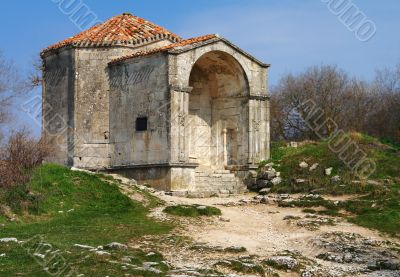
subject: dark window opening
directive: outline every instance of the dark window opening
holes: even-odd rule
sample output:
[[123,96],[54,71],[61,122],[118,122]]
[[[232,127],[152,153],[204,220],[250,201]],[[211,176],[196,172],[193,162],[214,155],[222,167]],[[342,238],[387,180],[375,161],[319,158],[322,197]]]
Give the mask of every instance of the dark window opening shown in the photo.
[[147,129],[147,117],[139,117],[141,118],[137,118],[136,123],[136,131],[146,131]]

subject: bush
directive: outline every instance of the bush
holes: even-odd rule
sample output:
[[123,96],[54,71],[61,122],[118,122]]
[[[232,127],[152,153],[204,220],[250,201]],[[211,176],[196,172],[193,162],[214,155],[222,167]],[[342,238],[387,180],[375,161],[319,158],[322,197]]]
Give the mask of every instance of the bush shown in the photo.
[[51,153],[51,148],[47,142],[46,138],[34,139],[25,129],[12,134],[6,144],[0,148],[0,188],[7,188],[14,187],[18,185],[23,185],[29,182],[31,173],[34,168],[42,164],[43,160]]
[[205,216],[221,215],[221,211],[218,208],[206,206],[192,205],[177,205],[173,206],[165,207],[164,212],[165,212],[169,214],[180,216],[192,217]]
[[[36,195],[31,192],[30,181],[35,168],[41,165],[44,159],[51,153],[51,149],[45,138],[37,139],[33,138],[26,130],[21,130],[12,134],[6,144],[0,147],[0,201],[7,206],[2,207],[19,214],[25,212],[37,212],[40,199],[40,195]],[[0,211],[3,214],[7,217],[9,216]]]

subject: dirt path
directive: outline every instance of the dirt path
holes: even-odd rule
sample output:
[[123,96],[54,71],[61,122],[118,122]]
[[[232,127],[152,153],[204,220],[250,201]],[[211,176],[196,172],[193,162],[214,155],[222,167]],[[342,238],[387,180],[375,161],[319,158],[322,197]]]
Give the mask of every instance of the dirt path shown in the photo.
[[[310,230],[297,224],[299,218],[304,219],[306,215],[301,208],[285,208],[279,207],[271,200],[268,204],[250,203],[255,194],[248,194],[229,198],[217,198],[195,199],[181,198],[163,195],[159,195],[168,205],[183,204],[198,204],[218,207],[222,212],[222,218],[212,218],[183,222],[184,227],[182,234],[192,238],[194,244],[204,244],[210,247],[226,248],[231,247],[243,247],[247,249],[247,254],[265,258],[287,250],[300,253],[304,257],[315,260],[317,255],[327,250],[322,247],[316,246],[312,241],[317,237],[329,233],[335,232],[357,234],[364,240],[379,241],[385,241],[389,240],[399,244],[399,241],[381,234],[375,231],[354,225],[342,219],[335,219],[334,225],[321,225],[315,230]],[[207,264],[206,259],[217,259],[222,257],[205,254],[183,253],[175,253],[170,257],[173,262],[179,266],[200,264]],[[330,261],[318,260],[319,264],[327,268],[344,269],[340,272],[357,272],[353,264],[335,263]],[[384,275],[372,273],[366,275],[358,273],[354,276],[400,276],[398,275]],[[280,276],[299,276],[295,273],[279,272]],[[160,216],[162,211],[158,210],[153,214]],[[332,276],[339,274],[338,271],[333,271]],[[287,216],[296,219],[288,221]]]
[[[185,204],[190,205],[195,204],[218,207],[222,212],[222,217],[211,217],[189,218],[171,216],[163,212],[164,206],[155,208],[150,215],[160,220],[174,222],[177,227],[169,236],[151,236],[131,241],[130,246],[144,250],[160,252],[174,269],[170,277],[191,276],[221,276],[204,272],[205,269],[217,270],[227,276],[276,276],[275,273],[284,276],[326,277],[347,276],[390,276],[400,277],[400,241],[371,230],[352,224],[341,218],[313,215],[304,213],[301,208],[287,208],[279,207],[274,199],[280,198],[269,194],[267,204],[254,200],[255,194],[250,193],[227,198],[209,198],[195,199],[174,197],[140,186],[139,190],[146,190],[165,201],[167,205]],[[145,197],[132,188],[135,182],[119,176],[114,176],[121,181],[121,190],[134,200],[146,203]],[[270,258],[282,257],[285,265],[293,259],[299,264],[294,270],[282,270],[271,267],[264,262]],[[335,197],[328,200],[347,200],[351,197]],[[257,269],[261,264],[264,271],[261,275]],[[289,195],[293,199],[301,195]],[[238,261],[242,272],[238,270]],[[234,251],[241,248],[245,251]],[[370,268],[378,264],[378,268]]]
[[230,198],[221,198],[191,199],[166,196],[161,197],[170,204],[198,204],[215,206],[222,210],[222,218],[230,221],[224,222],[220,220],[210,220],[208,224],[200,225],[191,225],[185,226],[189,236],[193,237],[195,241],[208,244],[212,246],[231,247],[229,246],[244,247],[248,250],[250,254],[265,255],[269,255],[278,251],[291,250],[296,250],[310,254],[310,248],[307,242],[312,238],[320,234],[336,231],[357,233],[365,237],[380,240],[385,240],[389,238],[382,235],[375,231],[360,227],[342,220],[337,222],[335,226],[321,226],[319,230],[311,231],[291,223],[283,218],[287,216],[305,216],[301,208],[281,208],[274,204],[254,204],[239,206],[226,206],[223,204],[232,203],[237,203],[244,199],[252,199],[251,195],[245,197],[241,196]]

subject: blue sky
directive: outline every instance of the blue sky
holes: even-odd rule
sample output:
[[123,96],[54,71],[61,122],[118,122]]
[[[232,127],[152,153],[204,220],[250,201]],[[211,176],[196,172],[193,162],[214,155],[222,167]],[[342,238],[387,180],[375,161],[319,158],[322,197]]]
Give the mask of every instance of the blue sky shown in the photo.
[[[376,35],[367,42],[360,42],[353,32],[349,31],[328,8],[325,0],[180,0],[173,1],[159,0],[120,0],[116,1],[94,0],[82,0],[102,21],[124,12],[130,12],[164,27],[184,37],[189,37],[211,33],[218,33],[261,60],[272,64],[270,79],[270,85],[275,85],[282,74],[291,72],[296,73],[312,65],[327,64],[335,64],[350,73],[366,80],[371,80],[377,68],[392,66],[400,61],[400,0],[353,0],[354,4],[376,25]],[[80,31],[74,23],[60,11],[56,2],[61,0],[3,0],[0,12],[0,25],[1,49],[6,57],[13,59],[20,68],[27,70],[33,57],[47,46],[75,34]],[[28,125],[33,124],[21,113],[18,118],[23,118]]]

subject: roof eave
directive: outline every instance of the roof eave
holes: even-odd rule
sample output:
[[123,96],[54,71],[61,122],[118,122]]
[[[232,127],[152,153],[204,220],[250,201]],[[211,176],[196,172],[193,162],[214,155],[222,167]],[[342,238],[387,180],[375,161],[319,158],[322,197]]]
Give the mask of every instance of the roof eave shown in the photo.
[[106,42],[94,44],[78,43],[70,43],[62,45],[61,46],[43,50],[40,54],[41,58],[47,57],[53,54],[55,54],[64,49],[81,48],[103,48],[122,47],[135,48],[140,47],[144,45],[153,43],[165,40],[169,40],[171,43],[175,43],[179,37],[168,36],[162,37],[155,36],[148,39],[143,39],[139,41],[135,41],[124,43],[114,43]]

